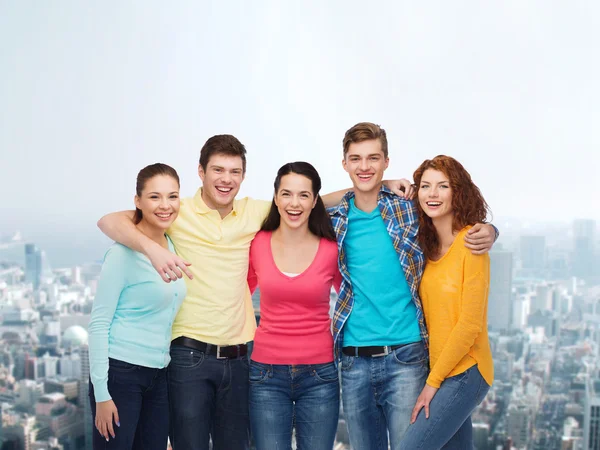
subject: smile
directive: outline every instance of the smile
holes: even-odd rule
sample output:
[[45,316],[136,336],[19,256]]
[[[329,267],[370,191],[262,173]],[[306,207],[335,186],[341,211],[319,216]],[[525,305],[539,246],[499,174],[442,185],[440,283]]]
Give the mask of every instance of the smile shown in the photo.
[[222,193],[227,193],[231,192],[232,188],[222,187],[216,187],[217,191],[221,192]]
[[169,220],[171,217],[173,213],[155,213],[155,214],[159,219],[164,220]]

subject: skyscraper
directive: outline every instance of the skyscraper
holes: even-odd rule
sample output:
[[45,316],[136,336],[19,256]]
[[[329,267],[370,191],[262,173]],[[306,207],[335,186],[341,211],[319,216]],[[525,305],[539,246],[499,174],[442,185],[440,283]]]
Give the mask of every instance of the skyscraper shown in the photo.
[[[490,252],[491,265],[490,284],[488,302],[488,323],[491,328],[495,330],[507,330],[511,327],[513,311],[512,285],[513,253],[500,248],[494,249]],[[496,244],[497,248],[500,245]]]
[[42,252],[33,244],[29,243],[25,245],[25,281],[32,284],[34,289],[37,290],[40,286],[42,275]]
[[573,254],[572,263],[573,275],[583,279],[588,279],[595,275],[595,239],[596,222],[594,220],[580,219],[574,221],[573,226],[574,237],[573,248]]
[[589,379],[586,382],[586,393],[584,415],[584,449],[589,450],[600,450],[600,392],[597,390],[600,384],[597,380]]
[[533,270],[543,270],[546,265],[546,244],[544,236],[521,236],[520,241],[520,256],[522,265],[522,269]]
[[92,436],[93,438],[92,414],[90,406],[88,392],[90,368],[89,365],[89,349],[87,345],[82,345],[79,350],[81,361],[81,372],[79,398],[79,405],[83,408],[84,414],[84,428],[85,450],[92,450]]

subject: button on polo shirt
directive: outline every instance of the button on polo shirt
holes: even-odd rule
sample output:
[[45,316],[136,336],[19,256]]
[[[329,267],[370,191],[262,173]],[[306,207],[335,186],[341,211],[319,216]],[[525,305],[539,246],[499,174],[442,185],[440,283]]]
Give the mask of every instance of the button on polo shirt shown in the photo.
[[232,212],[222,219],[217,211],[209,208],[202,199],[200,188],[194,197],[183,199],[178,217],[168,231],[177,251],[178,255],[192,264],[189,268],[194,277],[191,281],[186,276],[187,294],[173,324],[172,339],[182,336],[213,344],[224,345],[244,343],[253,340],[256,324],[247,281],[249,249],[251,241],[259,230],[270,208],[270,202],[245,198],[234,201]]

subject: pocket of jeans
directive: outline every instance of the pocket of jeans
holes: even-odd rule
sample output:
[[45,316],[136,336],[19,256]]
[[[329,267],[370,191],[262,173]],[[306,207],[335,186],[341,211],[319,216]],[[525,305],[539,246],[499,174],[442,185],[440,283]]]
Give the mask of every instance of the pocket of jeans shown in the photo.
[[401,347],[393,351],[394,359],[397,363],[404,365],[415,365],[426,364],[427,356],[422,342],[415,342],[417,343],[408,344]]
[[123,361],[110,358],[109,361],[109,370],[111,371],[125,373],[132,372],[138,370],[140,366]]
[[170,355],[171,359],[170,364],[175,367],[186,368],[191,368],[199,366],[204,360],[205,354],[199,351],[185,347],[179,347],[173,346],[170,351]]
[[333,363],[328,363],[330,364],[325,364],[317,366],[313,368],[313,374],[317,380],[326,383],[332,383],[338,381],[339,377],[337,369]]
[[356,357],[350,356],[343,354],[342,353],[341,362],[341,370],[343,371],[347,371],[351,369],[354,363]]
[[249,370],[249,382],[252,384],[256,384],[264,382],[268,378],[270,370],[268,365],[262,364],[251,360]]

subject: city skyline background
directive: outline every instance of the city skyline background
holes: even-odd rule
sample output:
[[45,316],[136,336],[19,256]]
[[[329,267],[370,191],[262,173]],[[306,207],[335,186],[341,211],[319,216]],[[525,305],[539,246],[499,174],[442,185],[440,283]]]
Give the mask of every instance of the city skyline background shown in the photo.
[[508,1],[496,4],[462,2],[421,4],[389,3],[367,8],[360,2],[281,4],[274,2],[224,4],[183,2],[168,6],[158,3],[104,3],[0,1],[0,146],[2,153],[0,188],[5,193],[0,233],[6,237],[19,230],[27,241],[39,243],[55,264],[72,264],[100,258],[109,243],[94,226],[106,212],[131,208],[136,174],[145,165],[159,161],[173,165],[182,177],[182,196],[192,195],[198,187],[197,162],[200,148],[210,135],[234,133],[248,148],[248,173],[239,195],[269,199],[276,170],[285,162],[302,159],[314,163],[324,179],[324,193],[351,186],[341,166],[341,140],[346,129],[360,121],[374,121],[387,129],[390,146],[390,166],[386,178],[410,177],[422,160],[443,153],[456,157],[471,173],[492,208],[493,219],[504,235],[518,220],[535,230],[536,224],[550,222],[567,225],[575,218],[600,219],[600,211],[593,207],[600,193],[595,177],[600,136],[600,84],[600,32],[600,5],[590,1],[573,3]]

